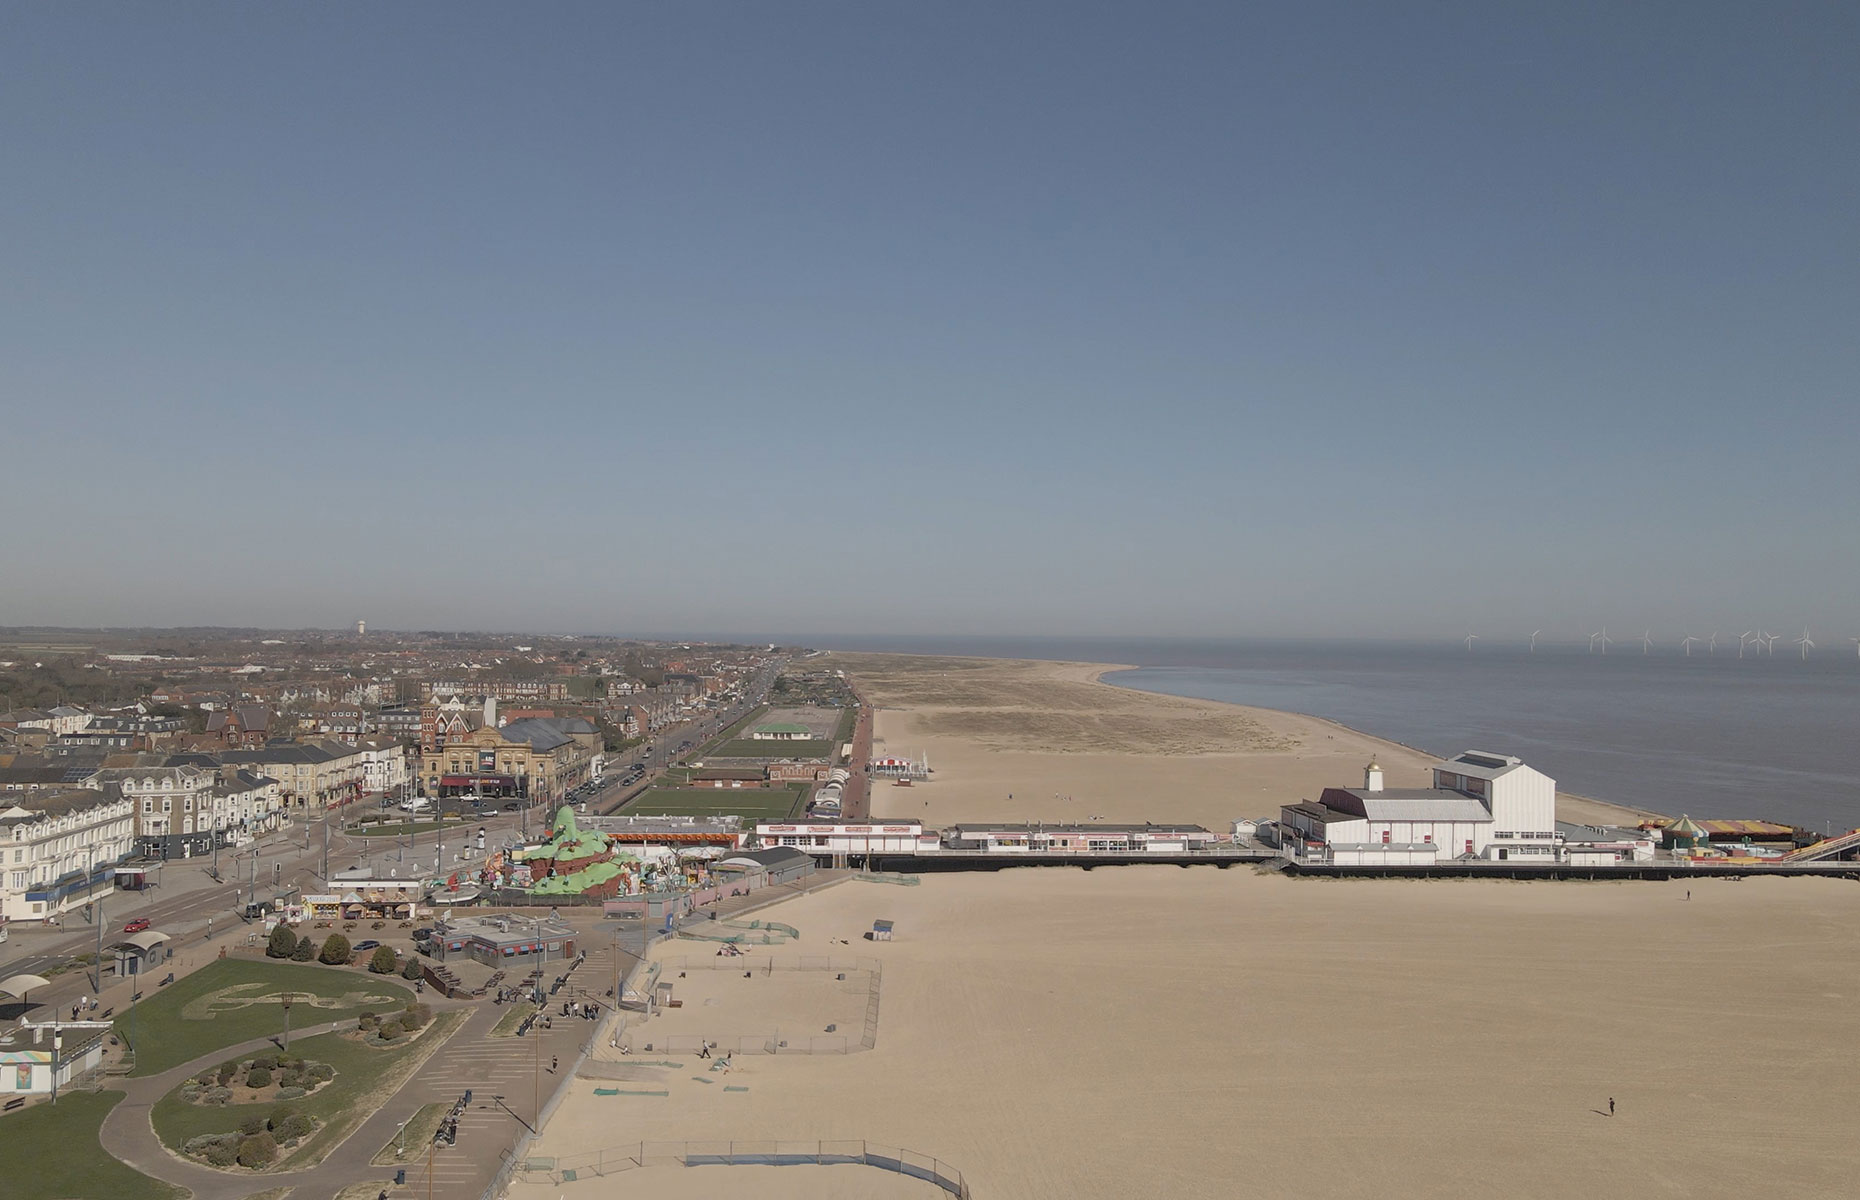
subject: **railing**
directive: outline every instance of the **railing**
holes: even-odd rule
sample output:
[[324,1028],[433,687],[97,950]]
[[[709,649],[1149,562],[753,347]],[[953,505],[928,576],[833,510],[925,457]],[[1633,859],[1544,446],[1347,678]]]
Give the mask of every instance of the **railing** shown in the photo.
[[960,1171],[935,1157],[910,1150],[858,1140],[833,1141],[721,1141],[643,1142],[558,1158],[527,1158],[515,1167],[528,1178],[543,1177],[557,1184],[610,1175],[650,1165],[674,1163],[689,1167],[712,1166],[861,1165],[925,1180],[961,1200],[969,1200],[972,1194]]

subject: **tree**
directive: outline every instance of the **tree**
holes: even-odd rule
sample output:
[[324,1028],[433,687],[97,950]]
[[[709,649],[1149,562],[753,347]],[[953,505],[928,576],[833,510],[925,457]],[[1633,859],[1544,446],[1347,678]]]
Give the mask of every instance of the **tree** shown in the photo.
[[265,951],[268,958],[288,958],[295,952],[298,942],[296,935],[285,923],[281,922],[271,931]]
[[401,970],[402,977],[408,980],[417,980],[422,977],[423,969],[417,957],[409,957]]
[[349,940],[340,933],[332,933],[325,942],[318,957],[322,963],[330,965],[347,965],[352,959],[352,950]]
[[389,974],[394,972],[398,966],[397,956],[392,948],[384,945],[376,948],[368,964],[368,969],[371,973],[382,974]]
[[291,956],[293,961],[302,962],[312,961],[316,955],[316,946],[312,937],[306,934],[298,944]]

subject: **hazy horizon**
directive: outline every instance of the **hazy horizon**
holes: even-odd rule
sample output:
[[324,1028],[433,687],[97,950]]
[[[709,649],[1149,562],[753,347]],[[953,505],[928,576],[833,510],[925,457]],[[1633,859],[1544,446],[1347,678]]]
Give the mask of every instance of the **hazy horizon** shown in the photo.
[[1804,4],[1452,7],[952,4],[918,8],[790,5],[20,6],[5,14],[0,90],[10,127],[0,366],[13,519],[0,524],[0,624],[554,629],[787,629],[802,637],[1040,635],[1487,638],[1540,628],[1588,632],[1827,631],[1821,654],[1860,632],[1859,506],[1860,271],[1850,206],[1860,183],[1860,8]]

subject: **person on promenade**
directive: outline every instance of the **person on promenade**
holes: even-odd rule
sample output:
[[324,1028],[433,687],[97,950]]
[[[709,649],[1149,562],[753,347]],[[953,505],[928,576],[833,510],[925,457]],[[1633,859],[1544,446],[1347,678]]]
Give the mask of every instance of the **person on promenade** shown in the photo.
[[[552,1056],[550,1071],[552,1073],[556,1073],[559,1063],[559,1058],[556,1056]],[[1612,1100],[1611,1102],[1611,1113],[1612,1111]]]
[[1615,1099],[1611,1096],[1608,1101],[1609,1114],[1611,1117],[1615,1115]]

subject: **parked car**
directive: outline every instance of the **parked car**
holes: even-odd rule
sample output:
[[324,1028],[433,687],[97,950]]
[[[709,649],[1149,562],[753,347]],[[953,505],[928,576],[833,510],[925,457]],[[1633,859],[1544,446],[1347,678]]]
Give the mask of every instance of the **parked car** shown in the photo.
[[149,930],[152,922],[147,918],[139,917],[129,920],[123,927],[123,932],[131,934]]
[[354,943],[352,949],[354,953],[370,952],[378,948],[381,944],[378,940],[368,939]]
[[504,804],[501,811],[510,812],[517,812],[522,810],[524,806],[519,802],[512,801]]

